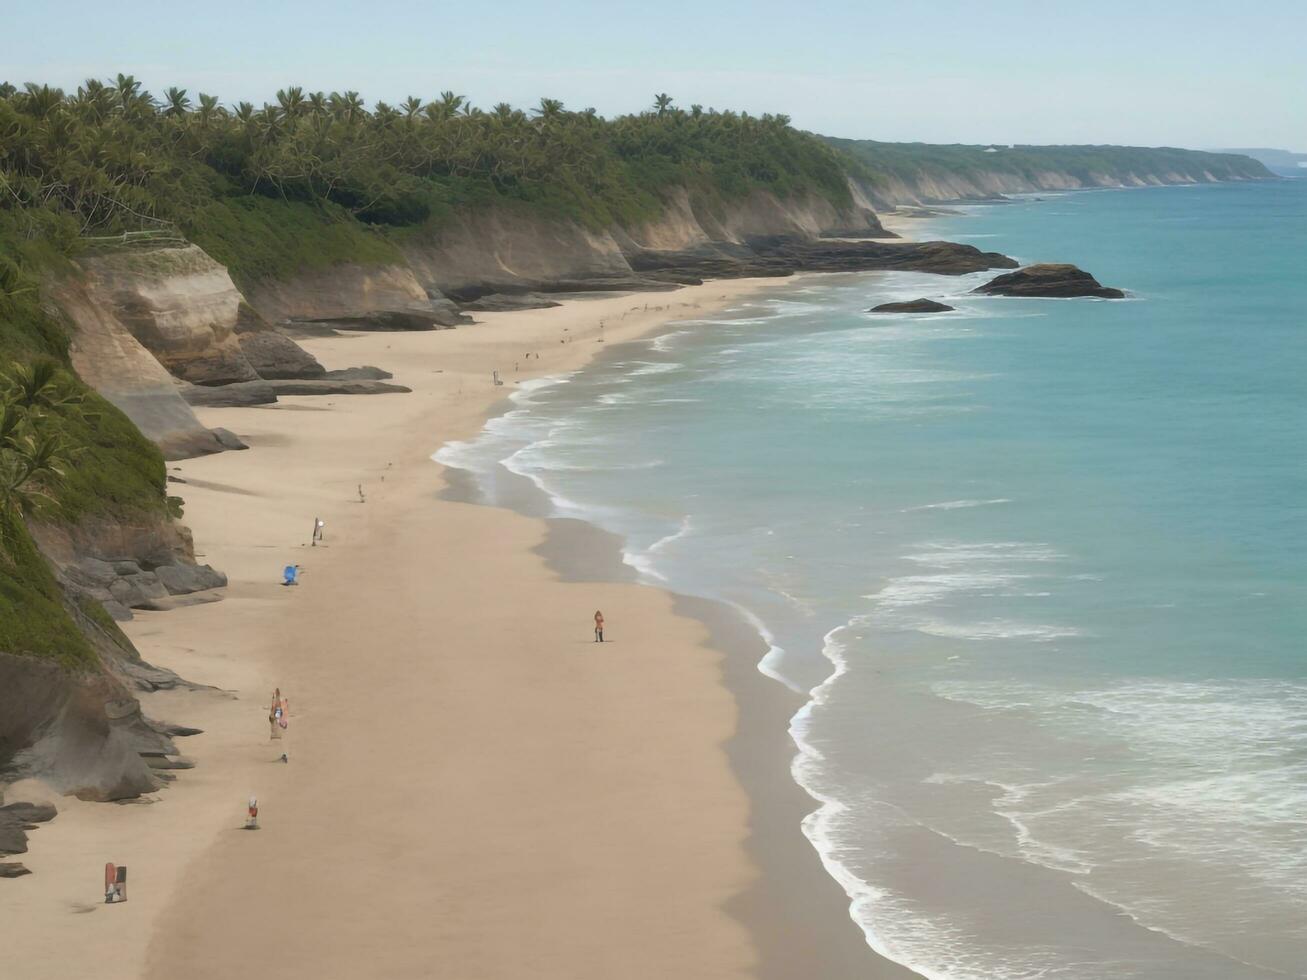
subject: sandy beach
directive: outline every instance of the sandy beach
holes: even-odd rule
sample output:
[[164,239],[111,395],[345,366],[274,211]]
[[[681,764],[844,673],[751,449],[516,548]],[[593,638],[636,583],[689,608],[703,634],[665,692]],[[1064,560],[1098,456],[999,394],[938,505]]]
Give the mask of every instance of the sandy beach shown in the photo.
[[[768,284],[744,279],[655,294],[576,300],[554,309],[477,316],[480,324],[452,331],[350,335],[307,341],[306,346],[330,368],[369,362],[392,370],[412,395],[283,399],[276,407],[205,410],[202,421],[237,431],[251,450],[169,464],[201,557],[231,577],[224,601],[166,613],[143,613],[126,628],[145,658],[217,690],[146,695],[149,714],[205,729],[182,744],[197,765],[145,805],[97,805],[59,799],[60,817],[34,834],[25,862],[35,873],[0,891],[2,946],[27,977],[229,977],[266,962],[288,977],[783,976],[765,964],[755,935],[775,935],[781,911],[761,882],[758,828],[738,765],[741,714],[723,673],[749,674],[744,659],[731,666],[683,599],[632,582],[569,582],[538,550],[557,529],[511,512],[437,498],[445,479],[429,455],[447,440],[472,436],[518,381],[574,370],[612,345],[650,333],[667,320],[704,315]],[[826,962],[829,947],[875,964],[814,854],[788,844],[821,897],[822,931],[790,950],[804,963]],[[764,752],[773,763],[756,781],[788,797],[793,838],[805,804],[786,774],[784,716],[790,696],[774,684],[780,702]],[[100,868],[109,859],[130,868],[130,901],[116,908],[98,905]],[[285,745],[268,740],[267,699],[276,685],[290,698],[290,730]],[[260,831],[241,830],[248,796],[260,798]],[[590,618],[597,607],[606,612],[609,643],[593,643]],[[282,565],[302,565],[300,587],[279,586]],[[308,547],[314,519],[326,521],[322,544]],[[40,798],[40,787],[18,786],[10,798]],[[585,548],[563,545],[584,571]]]

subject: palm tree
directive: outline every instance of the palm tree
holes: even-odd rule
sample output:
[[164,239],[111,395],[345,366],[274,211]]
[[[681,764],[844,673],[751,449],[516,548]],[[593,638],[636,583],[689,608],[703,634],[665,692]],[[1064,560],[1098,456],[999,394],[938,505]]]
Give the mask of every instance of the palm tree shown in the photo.
[[207,126],[222,115],[223,111],[216,96],[203,93],[198,93],[198,99],[199,103],[196,114],[200,123]]
[[541,121],[550,122],[557,120],[563,113],[564,104],[561,100],[546,98],[541,98],[538,108],[532,110],[538,117]]
[[191,109],[191,102],[187,95],[187,90],[175,87],[170,87],[164,90],[165,108],[163,114],[170,117],[184,116]]
[[50,361],[39,361],[33,364],[16,366],[10,374],[0,379],[0,515],[31,512],[40,499],[49,495],[45,487],[51,480],[65,476],[70,450],[51,426],[51,415],[77,409],[82,396],[73,394],[58,373],[57,365]]
[[286,117],[294,119],[305,112],[306,102],[301,86],[292,86],[285,89],[279,90],[276,94],[279,106]]
[[39,85],[29,82],[24,85],[24,94],[19,105],[23,111],[37,119],[45,120],[61,107],[64,101],[64,94],[62,90],[45,84]]
[[673,98],[669,95],[665,93],[660,93],[655,95],[654,100],[654,108],[659,116],[665,115],[672,108]]

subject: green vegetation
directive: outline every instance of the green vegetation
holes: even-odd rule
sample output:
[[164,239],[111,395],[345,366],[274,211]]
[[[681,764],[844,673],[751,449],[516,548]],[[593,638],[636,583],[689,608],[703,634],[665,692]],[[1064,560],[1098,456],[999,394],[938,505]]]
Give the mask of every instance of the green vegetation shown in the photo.
[[347,260],[375,263],[395,258],[395,243],[438,227],[460,211],[491,206],[524,208],[598,227],[635,224],[661,214],[666,190],[684,186],[698,206],[711,210],[760,189],[785,197],[809,193],[847,204],[846,161],[815,137],[794,130],[786,117],[676,108],[666,94],[657,96],[652,110],[608,120],[589,109],[574,113],[550,98],[528,113],[502,103],[485,112],[450,91],[430,103],[412,96],[397,107],[379,102],[369,111],[356,93],[307,93],[295,86],[278,92],[275,104],[222,106],[214,96],[172,88],[156,99],[128,75],[107,83],[90,79],[72,95],[46,85],[0,85],[0,207],[19,213],[25,238],[53,237],[68,251],[87,238],[173,226],[229,267],[238,283],[287,276],[301,269]]
[[1201,180],[1206,172],[1218,179],[1244,178],[1261,179],[1273,177],[1259,162],[1241,155],[1177,149],[1087,145],[994,147],[982,145],[902,143],[826,138],[827,143],[862,164],[873,185],[891,176],[910,183],[920,177],[958,176],[971,177],[984,173],[1010,174],[1036,183],[1040,174],[1055,173],[1068,175],[1089,185],[1102,178],[1122,182],[1133,176],[1174,174]]
[[[68,338],[60,323],[41,306],[37,273],[62,274],[61,261],[47,237],[27,241],[14,233],[13,216],[0,211],[0,651],[53,660],[70,669],[85,669],[97,663],[97,655],[65,605],[61,588],[28,533],[26,518],[64,524],[88,517],[137,517],[166,512],[165,473],[160,453],[121,412],[88,389],[73,373],[68,361]],[[104,625],[107,615],[99,607],[86,613],[112,637],[121,633]],[[60,215],[46,215],[55,231],[60,227]]]
[[70,669],[86,668],[95,664],[98,659],[88,640],[79,630],[64,605],[62,592],[44,558],[39,554],[19,516],[0,510],[0,652],[53,660]]
[[32,541],[22,520],[53,496],[51,489],[67,478],[73,451],[62,436],[60,422],[81,412],[81,396],[51,361],[40,361],[28,366],[18,366],[0,380],[0,650],[56,660],[68,668],[94,664],[96,655],[63,606],[62,593],[52,573]]

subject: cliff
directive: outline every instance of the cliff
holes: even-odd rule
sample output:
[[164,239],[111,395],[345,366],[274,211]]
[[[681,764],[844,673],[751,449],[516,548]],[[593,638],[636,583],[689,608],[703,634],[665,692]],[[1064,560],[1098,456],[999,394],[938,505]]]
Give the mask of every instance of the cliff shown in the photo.
[[1093,188],[1153,186],[1239,180],[1274,179],[1274,175],[1255,159],[1239,154],[1176,149],[1109,146],[1003,146],[908,144],[826,138],[826,142],[850,158],[869,199],[883,207],[994,199],[1008,194]]

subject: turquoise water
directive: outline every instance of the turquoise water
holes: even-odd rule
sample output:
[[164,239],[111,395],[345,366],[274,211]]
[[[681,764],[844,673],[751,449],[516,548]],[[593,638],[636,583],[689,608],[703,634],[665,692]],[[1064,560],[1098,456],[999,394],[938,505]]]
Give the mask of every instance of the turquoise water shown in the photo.
[[[934,220],[929,232],[1031,261],[1072,261],[1130,294],[1126,301],[981,299],[966,292],[987,277],[874,274],[796,278],[711,321],[688,322],[570,377],[518,392],[517,406],[474,443],[447,447],[440,458],[479,471],[491,493],[502,467],[529,477],[550,494],[557,512],[594,521],[626,536],[628,560],[653,581],[735,603],[754,618],[774,646],[762,669],[814,697],[795,720],[796,776],[821,804],[804,829],[851,898],[851,911],[878,950],[935,978],[1182,978],[1307,977],[1307,559],[1304,555],[1307,410],[1307,181],[1047,195]],[[945,299],[958,313],[907,317],[867,316],[875,302],[920,296]]]

